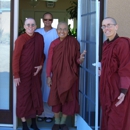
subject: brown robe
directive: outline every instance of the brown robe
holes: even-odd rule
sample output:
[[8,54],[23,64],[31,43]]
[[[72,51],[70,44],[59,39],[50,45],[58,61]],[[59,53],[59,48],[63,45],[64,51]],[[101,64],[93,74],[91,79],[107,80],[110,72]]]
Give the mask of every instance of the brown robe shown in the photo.
[[[105,42],[103,46],[103,50],[102,59],[101,63],[102,67],[100,82],[100,98],[102,110],[102,115],[101,130],[130,130],[130,92],[129,88],[130,84],[130,39],[116,36],[114,40],[110,42],[106,41]],[[122,104],[120,104],[117,108],[115,105],[118,100],[119,99],[117,99],[121,92],[124,92],[121,90],[126,90],[127,92],[124,100]]]
[[41,71],[35,76],[33,76],[33,75],[36,70],[34,67],[39,66],[43,64],[44,56],[43,54],[44,44],[42,35],[36,33],[35,32],[33,36],[30,36],[25,33],[25,34],[20,35],[17,39],[15,43],[15,47],[13,55],[13,72],[14,78],[20,78],[20,82],[21,81],[19,86],[17,86],[17,100],[16,109],[17,115],[19,118],[24,117],[28,118],[33,117],[37,116],[35,115],[40,115],[43,111],[43,105],[41,87]]
[[[74,37],[68,36],[62,41],[61,41],[58,39],[57,39],[50,44],[52,44],[56,45],[53,50],[52,65],[52,85],[50,91],[48,102],[48,103],[50,106],[54,106],[60,104],[65,105],[63,104],[70,104],[72,107],[72,113],[69,113],[69,115],[71,115],[79,111],[78,96],[78,89],[79,71],[79,64],[77,63],[77,59],[79,59],[80,55],[80,47],[78,42]],[[69,110],[69,105],[68,106],[68,112]],[[56,44],[59,42],[60,42],[58,45]],[[49,56],[48,54],[48,58],[49,60]],[[72,103],[75,102],[77,103]]]

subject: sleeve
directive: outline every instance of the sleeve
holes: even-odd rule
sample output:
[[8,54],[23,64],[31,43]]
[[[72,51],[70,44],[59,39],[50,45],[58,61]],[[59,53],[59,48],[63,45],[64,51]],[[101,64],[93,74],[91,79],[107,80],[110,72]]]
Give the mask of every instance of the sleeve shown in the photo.
[[121,92],[126,93],[126,90],[128,90],[130,85],[130,43],[128,39],[127,40],[125,39],[121,39],[118,45],[119,45],[118,48],[118,53],[117,53],[119,61],[119,68],[118,73],[120,77],[121,91]]
[[23,42],[21,38],[18,38],[15,42],[15,47],[13,53],[13,66],[12,64],[13,70],[13,74],[14,78],[20,78],[19,73],[19,63],[22,50],[25,42]]

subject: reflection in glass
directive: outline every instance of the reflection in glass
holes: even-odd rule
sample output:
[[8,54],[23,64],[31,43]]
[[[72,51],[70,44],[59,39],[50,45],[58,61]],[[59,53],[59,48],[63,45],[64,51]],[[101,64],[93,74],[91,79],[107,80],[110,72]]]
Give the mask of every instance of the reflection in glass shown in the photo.
[[9,83],[10,77],[9,78],[10,74],[10,0],[2,0],[2,1],[0,0],[0,109],[8,110],[9,108],[9,87],[10,87]]

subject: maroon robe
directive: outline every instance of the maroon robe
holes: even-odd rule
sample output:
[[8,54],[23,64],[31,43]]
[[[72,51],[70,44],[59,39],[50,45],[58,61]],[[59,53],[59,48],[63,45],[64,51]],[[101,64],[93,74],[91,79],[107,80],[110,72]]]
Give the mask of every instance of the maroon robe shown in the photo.
[[[79,60],[80,54],[80,47],[78,42],[74,37],[68,36],[62,41],[60,41],[59,38],[50,43],[56,45],[53,49],[52,66],[52,85],[50,91],[48,102],[49,105],[52,106],[52,107],[60,104],[67,106],[66,111],[64,114],[71,115],[79,111],[78,96],[78,89],[79,71],[79,65],[77,61],[78,58]],[[48,54],[48,58],[49,60],[49,56]],[[56,44],[59,43],[58,45]],[[48,65],[47,68],[48,70]]]
[[42,35],[36,33],[35,32],[33,36],[30,36],[25,33],[19,36],[15,43],[15,47],[13,55],[13,70],[14,78],[20,78],[20,84],[21,85],[17,86],[17,100],[16,109],[17,115],[19,118],[24,117],[29,118],[34,117],[37,115],[38,115],[42,114],[43,110],[43,105],[41,87],[41,71],[35,76],[33,76],[36,70],[34,67],[42,65],[43,63],[44,56],[43,53],[44,44]]
[[[100,98],[102,110],[102,117],[101,130],[130,130],[130,92],[129,88],[130,84],[130,39],[116,36],[114,40],[110,42],[106,41],[103,46],[103,51],[101,65],[102,65],[100,83]],[[121,92],[124,92],[121,90],[126,90],[127,92],[124,101],[120,105],[116,107],[115,105],[118,100],[119,99],[117,99]]]

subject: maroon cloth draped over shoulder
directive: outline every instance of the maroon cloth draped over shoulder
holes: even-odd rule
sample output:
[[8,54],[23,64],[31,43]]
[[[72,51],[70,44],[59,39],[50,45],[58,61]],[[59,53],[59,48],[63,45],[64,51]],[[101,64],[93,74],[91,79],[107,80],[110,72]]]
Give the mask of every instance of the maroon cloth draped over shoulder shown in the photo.
[[[102,62],[101,60],[102,69],[100,81],[100,98],[102,109],[102,117],[101,130],[129,130],[130,118],[130,107],[129,103],[130,99],[130,92],[129,88],[130,84],[130,39],[121,37],[119,37],[108,43],[107,40],[104,44],[103,47]],[[129,90],[128,91],[125,98],[125,99],[122,104],[120,104],[117,108],[115,105],[118,100],[117,98],[120,94],[121,92],[121,88]]]
[[35,76],[33,76],[36,69],[33,67],[40,66],[41,62],[43,58],[43,47],[44,45],[43,38],[40,34],[36,33],[35,32],[34,36],[29,39],[27,38],[26,34],[21,35],[20,38],[27,39],[26,42],[23,47],[20,58],[19,63],[19,73],[20,79],[21,81],[19,86],[17,86],[17,115],[19,118],[24,117],[28,118],[33,117],[37,116],[35,115],[40,115],[43,111],[43,105],[41,87],[41,71]]
[[[48,103],[51,107],[52,106],[59,104],[63,104],[62,105],[66,103],[74,100],[73,98],[71,89],[76,82],[78,81],[79,77],[79,66],[77,62],[77,60],[80,56],[80,47],[78,41],[74,38],[75,37],[67,36],[61,43],[54,47],[52,61],[52,84],[49,96]],[[78,87],[75,86],[75,94],[78,95]]]

